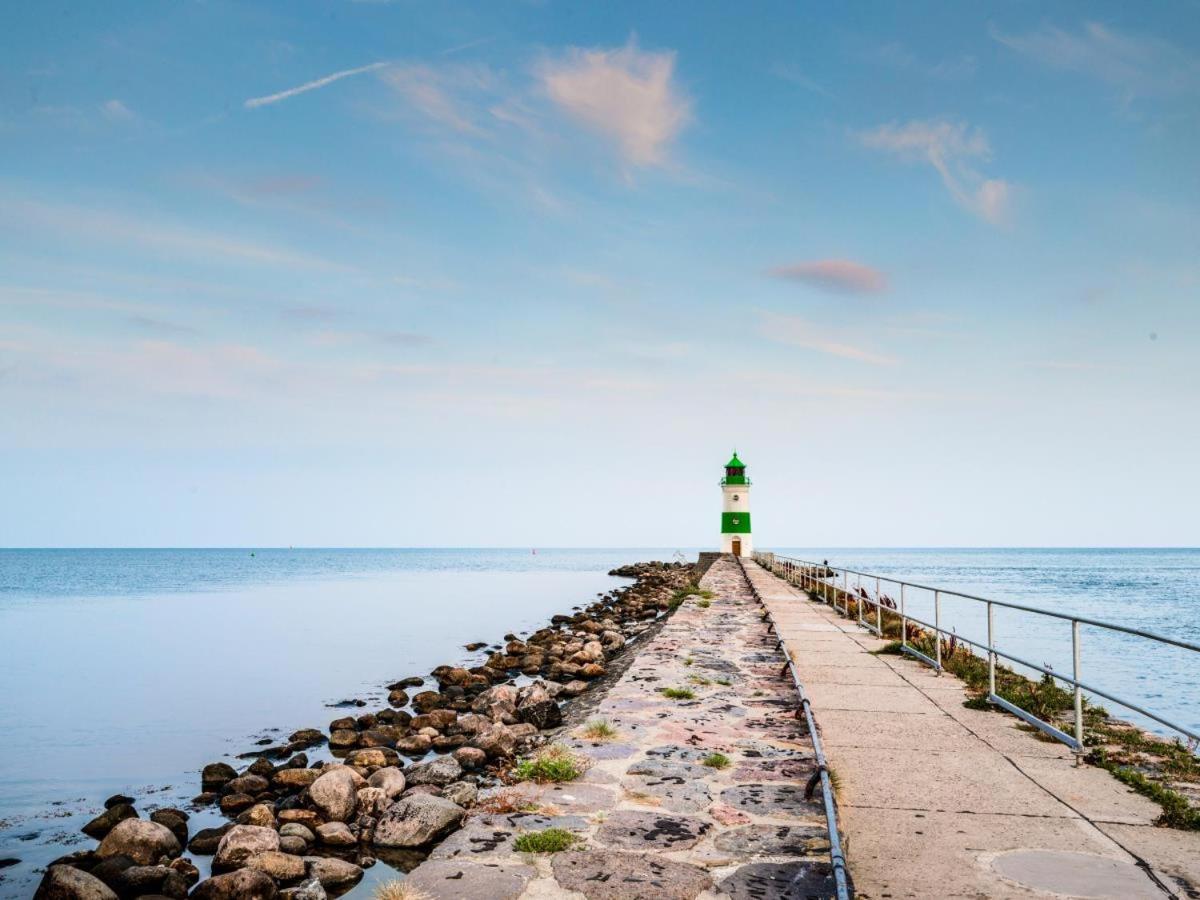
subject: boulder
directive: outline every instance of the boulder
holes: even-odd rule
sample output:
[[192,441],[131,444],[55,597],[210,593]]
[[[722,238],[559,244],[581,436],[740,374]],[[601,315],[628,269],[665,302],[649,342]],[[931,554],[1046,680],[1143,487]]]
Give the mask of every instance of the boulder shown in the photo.
[[249,794],[239,793],[234,793],[221,797],[219,806],[222,812],[229,816],[233,816],[249,808],[255,804],[255,798]]
[[456,749],[453,753],[453,757],[466,770],[481,768],[486,764],[487,755],[484,751],[474,747],[463,747]]
[[460,806],[468,809],[474,807],[478,798],[478,789],[476,785],[463,781],[457,781],[447,786],[442,789],[442,796]]
[[222,838],[213,861],[213,872],[225,872],[242,867],[250,857],[263,852],[279,850],[279,835],[271,828],[248,825],[235,825]]
[[125,819],[116,825],[102,841],[96,852],[102,858],[123,854],[142,866],[156,864],[164,857],[178,856],[182,849],[180,843],[168,828],[156,822],[138,819]]
[[286,853],[299,856],[306,854],[310,845],[301,838],[294,836],[280,836],[280,851]]
[[433,709],[440,708],[445,705],[446,699],[443,695],[435,691],[424,691],[415,695],[412,699],[412,706],[419,713],[425,713]]
[[310,831],[316,828],[322,821],[319,815],[315,811],[304,809],[285,809],[277,812],[277,819],[280,824],[293,823],[298,823],[307,827]]
[[34,895],[34,900],[118,900],[117,894],[100,880],[87,872],[64,865],[53,865],[47,871]]
[[346,823],[340,821],[323,824],[316,829],[317,838],[323,844],[338,847],[349,847],[357,844],[357,839]]
[[269,787],[269,780],[262,775],[249,772],[226,783],[222,789],[224,794],[243,794],[254,796],[265,792]]
[[394,798],[390,797],[383,789],[375,787],[366,787],[359,790],[357,798],[357,806],[359,817],[365,816],[378,817]]
[[244,868],[262,871],[278,882],[287,884],[299,882],[305,878],[307,870],[302,858],[279,851],[265,851],[252,855],[245,863]]
[[210,878],[202,882],[196,887],[191,896],[192,900],[274,900],[278,893],[274,880],[264,872],[256,869],[243,868],[235,872]]
[[562,723],[562,715],[558,704],[542,684],[536,682],[519,689],[516,705],[517,714],[520,722],[531,724],[538,729],[544,729],[556,727]]
[[207,764],[202,770],[201,776],[202,790],[207,791],[219,790],[227,783],[238,776],[237,771],[229,764],[222,762]]
[[102,840],[119,822],[132,818],[138,818],[138,814],[132,805],[125,803],[117,803],[105,809],[105,811],[84,825],[81,830],[85,834],[97,840]]
[[374,843],[382,847],[416,847],[425,845],[459,826],[465,815],[465,810],[449,800],[427,794],[411,794],[392,804],[384,813],[376,825]]
[[321,775],[320,770],[303,768],[286,768],[277,771],[273,777],[273,781],[277,787],[289,792],[298,791],[308,787]]
[[494,722],[501,722],[505,724],[514,724],[518,721],[516,705],[518,690],[510,685],[496,685],[481,693],[472,703],[471,707],[472,711],[486,716]]
[[461,778],[463,771],[461,765],[452,757],[443,756],[411,766],[407,771],[406,778],[410,785],[432,784],[438,786],[445,786]]
[[418,734],[414,734],[400,739],[396,742],[395,749],[401,753],[413,757],[418,757],[423,756],[431,750],[432,746],[432,740],[429,736]]
[[483,751],[490,757],[499,758],[511,756],[516,746],[516,738],[507,726],[497,722],[478,734],[471,740],[470,745]]
[[238,823],[242,824],[274,828],[276,823],[274,813],[270,805],[258,803],[243,812],[238,818]]
[[354,767],[374,769],[398,764],[400,756],[392,749],[383,747],[359,748],[348,754],[346,758],[346,764]]
[[329,744],[331,748],[349,748],[357,745],[359,738],[358,731],[350,729],[340,729],[332,731],[329,740]]
[[180,874],[183,878],[186,884],[190,886],[194,885],[198,882],[200,875],[199,869],[193,864],[191,860],[185,857],[180,857],[171,861],[169,867]]
[[177,839],[181,847],[187,846],[189,837],[188,821],[189,817],[187,813],[174,808],[162,808],[151,813],[150,820],[168,828]]
[[116,878],[110,886],[114,888],[120,897],[134,898],[149,895],[162,896],[179,900],[187,897],[189,885],[184,875],[166,866],[139,866],[135,865],[124,869]]
[[289,737],[290,744],[295,748],[299,748],[315,746],[323,743],[326,739],[323,733],[319,729],[311,728],[305,728],[292,733]]
[[390,691],[387,700],[392,707],[402,707],[408,704],[410,699],[409,694],[403,689],[397,689]]
[[375,771],[368,779],[368,786],[382,789],[389,799],[395,799],[404,791],[406,784],[405,776],[398,767],[390,766]]
[[294,887],[281,891],[279,896],[285,900],[328,900],[328,896],[320,881],[315,878],[311,878]]
[[194,835],[188,845],[188,851],[201,855],[211,855],[215,853],[222,838],[234,826],[230,823],[216,828],[201,829]]
[[341,892],[361,880],[363,876],[363,869],[357,865],[338,859],[330,857],[310,857],[303,858],[307,868],[308,877],[317,880],[325,889]]
[[361,780],[360,776],[345,767],[336,767],[320,776],[308,789],[309,799],[327,820],[347,822],[354,814],[356,805],[357,782]]
[[312,830],[302,824],[295,822],[290,822],[280,827],[279,831],[280,837],[297,837],[310,844],[315,841],[315,836]]

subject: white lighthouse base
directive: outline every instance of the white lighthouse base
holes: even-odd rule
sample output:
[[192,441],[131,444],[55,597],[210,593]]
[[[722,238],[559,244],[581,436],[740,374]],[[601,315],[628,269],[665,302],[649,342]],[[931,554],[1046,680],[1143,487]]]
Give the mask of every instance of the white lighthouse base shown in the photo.
[[721,553],[732,554],[748,558],[753,552],[752,537],[750,533],[736,534],[722,533]]

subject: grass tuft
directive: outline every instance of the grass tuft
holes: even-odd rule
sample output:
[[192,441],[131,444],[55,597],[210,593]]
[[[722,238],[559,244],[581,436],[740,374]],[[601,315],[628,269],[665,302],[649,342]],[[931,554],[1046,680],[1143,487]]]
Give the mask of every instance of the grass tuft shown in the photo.
[[716,769],[725,769],[731,765],[731,761],[728,756],[719,752],[713,752],[702,758],[701,763],[708,767]]
[[690,700],[695,698],[695,693],[689,689],[683,688],[667,687],[669,688],[661,688],[660,691],[666,698],[677,700]]
[[711,606],[711,600],[707,599],[701,599],[696,602],[696,604],[698,607],[706,609]]
[[579,837],[565,829],[557,828],[551,828],[540,831],[523,833],[516,837],[513,842],[514,849],[520,852],[541,853],[552,853],[559,852],[569,849],[580,841]]
[[580,759],[563,745],[554,744],[544,749],[532,758],[519,760],[512,774],[516,781],[532,781],[540,783],[573,781],[581,775],[584,769]]
[[581,733],[584,738],[596,741],[604,741],[613,740],[618,736],[618,732],[607,720],[601,719],[588,721],[584,727]]
[[381,883],[375,887],[372,896],[373,900],[435,900],[432,896],[419,888],[399,879]]

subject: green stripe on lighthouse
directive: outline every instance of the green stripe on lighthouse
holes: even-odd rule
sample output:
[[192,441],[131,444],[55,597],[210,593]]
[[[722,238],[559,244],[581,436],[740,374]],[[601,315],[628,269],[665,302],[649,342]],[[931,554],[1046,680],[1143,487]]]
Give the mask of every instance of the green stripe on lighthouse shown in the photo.
[[747,512],[724,512],[722,515],[722,525],[721,529],[722,533],[750,533],[751,529],[750,524],[750,514]]

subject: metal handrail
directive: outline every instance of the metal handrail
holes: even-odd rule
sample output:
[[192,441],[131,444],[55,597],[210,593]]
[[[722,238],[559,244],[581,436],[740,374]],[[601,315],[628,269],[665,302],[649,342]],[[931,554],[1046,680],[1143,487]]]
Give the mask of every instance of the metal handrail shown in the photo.
[[830,842],[830,860],[834,878],[836,900],[850,900],[852,895],[846,870],[847,865],[838,827],[832,784],[826,758],[809,699],[804,689],[794,662],[772,615],[746,571],[741,556],[734,556],[735,560],[752,594],[763,609],[763,618],[768,623],[769,631],[777,637],[777,649],[781,651],[785,659],[784,669],[789,673],[798,695],[814,751]]
[[[901,618],[901,650],[941,672],[941,635],[951,636],[967,645],[984,651],[988,661],[989,679],[988,701],[1019,717],[1079,752],[1083,749],[1082,691],[1086,691],[1146,717],[1194,741],[1200,742],[1200,734],[1143,707],[1080,680],[1081,655],[1079,628],[1081,624],[1145,638],[1200,653],[1200,645],[1143,630],[1071,614],[1052,611],[911,582],[882,575],[774,554],[759,553],[754,556],[774,573],[783,567],[785,580],[815,590],[840,613],[848,615],[848,601],[840,611],[837,605],[838,591],[856,601],[859,624],[882,637],[882,611],[887,610]],[[1071,622],[1073,671],[1071,677],[996,648],[994,638],[993,607],[1008,608]],[[1071,686],[1074,694],[1074,734],[1070,735],[996,695],[995,682],[996,659],[1000,657],[1051,677]],[[987,612],[987,643],[982,643],[941,627],[940,608],[943,595],[985,603]],[[929,623],[913,616],[906,611],[905,588],[929,591],[934,595],[934,623]],[[907,624],[909,620],[936,633],[935,658],[931,658],[907,644]],[[880,602],[881,584],[886,583],[900,587],[900,607],[887,607]],[[849,587],[849,575],[875,580],[875,599],[859,584],[855,587],[861,592],[852,594]],[[864,602],[875,608],[876,625],[865,621],[862,614]],[[840,574],[843,586],[836,584]]]

